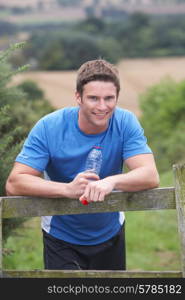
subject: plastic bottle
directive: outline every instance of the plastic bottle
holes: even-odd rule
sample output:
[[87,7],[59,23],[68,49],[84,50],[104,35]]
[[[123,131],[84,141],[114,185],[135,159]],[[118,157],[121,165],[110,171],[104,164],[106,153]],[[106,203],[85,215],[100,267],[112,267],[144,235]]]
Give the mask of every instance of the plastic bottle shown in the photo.
[[[95,146],[94,146],[92,150],[89,153],[86,160],[85,167],[85,172],[91,172],[96,174],[99,175],[102,163],[102,154],[101,147]],[[81,203],[84,205],[88,205],[88,202],[85,198],[81,200]]]
[[102,154],[101,147],[95,146],[94,146],[92,150],[88,154],[85,166],[85,171],[92,172],[98,175],[99,175],[102,163]]

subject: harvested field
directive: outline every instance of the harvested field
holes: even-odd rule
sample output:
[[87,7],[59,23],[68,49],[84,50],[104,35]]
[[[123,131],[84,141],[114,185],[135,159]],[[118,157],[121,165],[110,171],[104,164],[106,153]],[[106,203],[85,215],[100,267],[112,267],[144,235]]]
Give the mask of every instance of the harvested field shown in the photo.
[[[170,77],[177,81],[185,80],[185,57],[171,58],[143,59],[126,59],[121,61],[118,65],[120,76],[122,89],[121,90],[119,100],[119,106],[130,110],[136,113],[136,115],[140,115],[139,102],[139,96],[149,87],[159,82],[163,78]],[[39,72],[28,72],[16,75],[13,81],[16,84],[27,79],[31,79],[37,82],[40,87],[44,90],[45,96],[55,108],[60,108],[66,106],[76,105],[74,96],[75,88],[76,72],[74,71],[65,72],[45,71]]]

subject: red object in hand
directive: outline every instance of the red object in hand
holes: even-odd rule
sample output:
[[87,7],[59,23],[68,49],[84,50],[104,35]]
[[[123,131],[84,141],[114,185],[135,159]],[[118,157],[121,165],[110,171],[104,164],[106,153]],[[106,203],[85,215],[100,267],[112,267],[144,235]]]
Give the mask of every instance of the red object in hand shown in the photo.
[[81,200],[79,201],[84,205],[88,205],[90,203],[84,198]]

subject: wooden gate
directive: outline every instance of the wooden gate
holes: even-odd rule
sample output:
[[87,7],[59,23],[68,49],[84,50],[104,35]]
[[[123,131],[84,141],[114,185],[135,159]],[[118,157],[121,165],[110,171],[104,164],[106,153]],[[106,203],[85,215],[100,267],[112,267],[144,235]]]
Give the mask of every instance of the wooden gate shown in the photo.
[[[46,277],[51,278],[73,278],[77,277],[90,278],[106,277],[113,278],[156,278],[185,277],[185,164],[173,166],[175,182],[175,187],[159,188],[136,192],[124,192],[116,191],[107,196],[104,202],[95,203],[91,203],[87,206],[83,206],[75,199],[62,198],[58,199],[31,197],[24,197],[20,196],[10,197],[0,197],[0,277],[37,278],[42,278]],[[2,265],[2,218],[25,217],[32,217],[48,215],[59,215],[72,214],[91,213],[104,212],[127,211],[156,210],[160,210],[162,209],[176,209],[178,220],[178,227],[181,245],[181,270],[175,271],[144,271],[140,272],[136,271],[118,271],[104,270],[100,271],[92,270],[36,270],[23,271],[19,270],[3,270]]]

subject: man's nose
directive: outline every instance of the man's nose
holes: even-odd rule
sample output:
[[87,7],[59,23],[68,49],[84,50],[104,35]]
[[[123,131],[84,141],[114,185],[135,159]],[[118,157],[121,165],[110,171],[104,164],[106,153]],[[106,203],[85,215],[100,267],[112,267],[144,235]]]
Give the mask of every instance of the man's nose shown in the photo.
[[104,99],[100,99],[99,103],[98,104],[98,109],[103,110],[105,110],[107,107]]

